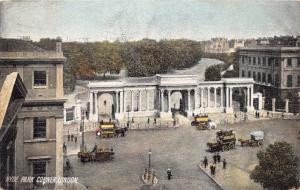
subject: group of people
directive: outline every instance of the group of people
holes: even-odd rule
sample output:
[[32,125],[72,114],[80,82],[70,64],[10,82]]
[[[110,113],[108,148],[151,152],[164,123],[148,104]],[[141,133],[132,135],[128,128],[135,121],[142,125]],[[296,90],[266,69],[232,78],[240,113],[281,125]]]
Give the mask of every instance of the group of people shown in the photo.
[[[210,169],[211,175],[215,175],[216,168],[216,164],[221,162],[221,156],[218,152],[214,154],[213,157],[213,164],[210,165]],[[208,164],[208,160],[206,156],[205,155],[203,162],[205,168],[207,168]],[[226,159],[223,159],[223,169],[226,169],[227,162]]]
[[68,142],[71,142],[69,141],[73,142],[73,140],[76,144],[77,142],[77,136],[76,136],[72,134],[70,135],[69,133],[68,135],[67,139],[68,137]]
[[255,117],[258,118],[260,118],[260,112],[256,111],[255,113]]

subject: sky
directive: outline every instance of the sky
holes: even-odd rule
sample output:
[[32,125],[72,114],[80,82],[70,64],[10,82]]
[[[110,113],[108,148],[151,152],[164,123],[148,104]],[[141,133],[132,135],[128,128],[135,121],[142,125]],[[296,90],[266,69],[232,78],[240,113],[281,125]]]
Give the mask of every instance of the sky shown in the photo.
[[6,37],[17,38],[23,36],[29,36],[34,40],[45,37],[54,38],[58,36],[62,37],[64,41],[100,41],[107,40],[112,41],[116,40],[127,41],[137,40],[145,38],[156,39],[176,39],[181,38],[197,40],[206,40],[212,37],[243,38],[253,38],[278,35],[300,35],[300,1],[256,0],[145,0],[92,0],[88,1],[78,0],[71,0],[53,1],[48,0],[32,1],[2,1],[0,8],[0,37]]

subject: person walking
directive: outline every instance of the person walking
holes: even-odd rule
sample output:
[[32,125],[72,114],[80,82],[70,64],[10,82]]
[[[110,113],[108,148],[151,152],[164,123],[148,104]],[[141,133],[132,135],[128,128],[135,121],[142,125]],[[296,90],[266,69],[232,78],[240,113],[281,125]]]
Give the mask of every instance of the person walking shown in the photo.
[[218,164],[219,162],[220,164],[221,158],[221,157],[219,153],[219,151],[216,156]]
[[204,162],[204,164],[205,169],[208,165],[208,160],[206,156],[204,158],[203,164]]
[[150,122],[150,118],[148,117],[147,123],[149,124]]
[[77,136],[74,136],[74,142],[77,143]]
[[71,169],[71,167],[69,159],[67,159],[66,162],[66,168],[67,170]]
[[210,172],[212,176],[213,174],[213,165],[210,165]]
[[170,167],[167,171],[167,176],[168,180],[170,180],[172,175]]
[[75,135],[71,134],[71,142],[73,142],[74,136]]
[[215,175],[216,169],[216,167],[214,163],[212,166],[212,175]]
[[215,152],[213,156],[214,165],[215,163],[216,165],[217,160],[217,156]]
[[226,159],[223,159],[223,169],[225,170],[226,169],[226,165],[227,165]]
[[63,144],[63,150],[64,154],[67,154],[67,147],[65,141]]

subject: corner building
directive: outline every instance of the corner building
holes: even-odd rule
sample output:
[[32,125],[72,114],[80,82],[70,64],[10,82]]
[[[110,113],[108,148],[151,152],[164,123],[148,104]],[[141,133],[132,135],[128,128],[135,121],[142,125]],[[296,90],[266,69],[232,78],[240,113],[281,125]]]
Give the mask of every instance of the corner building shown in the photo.
[[[17,135],[15,143],[15,176],[31,176],[35,177],[42,176],[63,176],[63,107],[64,103],[63,82],[63,65],[66,60],[61,50],[61,43],[57,42],[55,51],[47,51],[42,49],[27,41],[11,39],[0,39],[0,73],[5,75],[12,72],[18,72],[28,92],[25,100],[17,116]],[[30,189],[41,188],[41,184],[29,183],[17,183],[15,189]],[[54,188],[56,184],[51,184],[42,188],[50,189]]]

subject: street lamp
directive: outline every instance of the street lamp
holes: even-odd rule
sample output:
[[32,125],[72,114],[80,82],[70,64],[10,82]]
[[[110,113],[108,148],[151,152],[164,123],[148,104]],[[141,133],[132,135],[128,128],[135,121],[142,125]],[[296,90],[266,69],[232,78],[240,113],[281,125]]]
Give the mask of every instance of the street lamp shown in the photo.
[[150,170],[151,162],[151,155],[152,153],[150,148],[148,152],[149,160],[149,168]]
[[81,109],[81,113],[82,127],[81,125],[82,131],[82,146],[81,144],[82,148],[81,146],[82,149],[80,150],[85,151],[84,144],[84,117],[86,116],[87,119],[89,114],[89,113],[87,109],[83,107]]

